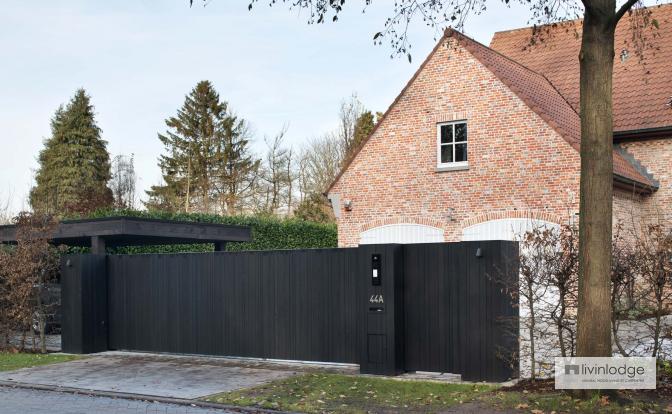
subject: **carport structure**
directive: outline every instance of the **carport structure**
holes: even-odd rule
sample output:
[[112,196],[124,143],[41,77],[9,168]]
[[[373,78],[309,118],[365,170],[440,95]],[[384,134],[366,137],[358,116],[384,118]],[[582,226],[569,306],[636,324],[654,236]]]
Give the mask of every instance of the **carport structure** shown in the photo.
[[[107,248],[130,246],[185,244],[200,244],[213,243],[215,251],[224,251],[227,242],[244,242],[252,240],[250,227],[209,223],[154,219],[119,216],[93,219],[67,220],[60,222],[51,239],[54,244],[82,247],[90,247],[93,254],[105,254]],[[0,226],[0,243],[16,243],[16,229],[15,225]]]

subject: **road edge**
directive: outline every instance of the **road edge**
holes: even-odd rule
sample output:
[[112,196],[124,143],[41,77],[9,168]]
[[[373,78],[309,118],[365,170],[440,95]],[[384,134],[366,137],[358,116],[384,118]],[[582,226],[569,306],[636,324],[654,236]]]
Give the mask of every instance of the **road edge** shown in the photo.
[[40,391],[57,392],[90,396],[150,402],[156,402],[184,406],[225,410],[242,413],[279,414],[300,414],[290,412],[261,408],[236,406],[204,401],[169,397],[163,397],[148,395],[119,392],[94,390],[77,388],[25,383],[19,382],[0,380],[0,387],[9,388],[31,389]]

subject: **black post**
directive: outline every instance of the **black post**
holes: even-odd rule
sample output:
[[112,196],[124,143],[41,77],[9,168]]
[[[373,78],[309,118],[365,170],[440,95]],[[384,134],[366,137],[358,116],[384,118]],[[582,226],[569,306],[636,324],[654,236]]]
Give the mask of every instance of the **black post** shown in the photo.
[[106,255],[86,254],[84,255],[68,255],[63,257],[61,263],[62,291],[62,350],[67,353],[84,354],[104,351],[108,349],[108,330]]
[[403,251],[401,245],[365,245],[359,247],[359,266],[361,311],[360,372],[369,374],[390,375],[396,375],[404,372],[403,281]]
[[91,253],[94,254],[98,254],[102,255],[106,254],[106,243],[104,238],[100,236],[92,236],[91,239]]

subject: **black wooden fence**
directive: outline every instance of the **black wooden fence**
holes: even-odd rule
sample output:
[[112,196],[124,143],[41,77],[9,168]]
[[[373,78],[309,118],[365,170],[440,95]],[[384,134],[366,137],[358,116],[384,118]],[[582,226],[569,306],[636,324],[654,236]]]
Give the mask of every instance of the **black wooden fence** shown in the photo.
[[[112,255],[108,256],[86,255],[70,256],[65,259],[63,295],[64,310],[63,349],[69,352],[88,352],[111,349],[353,363],[365,365],[378,357],[371,359],[371,351],[381,354],[381,362],[389,358],[394,369],[385,372],[421,370],[458,373],[466,380],[503,380],[516,376],[516,371],[497,355],[516,351],[515,338],[506,335],[502,320],[509,324],[517,309],[493,278],[509,277],[513,284],[517,278],[517,245],[511,242],[489,241],[433,244],[363,246],[359,248],[252,252],[184,254]],[[382,286],[372,286],[372,254],[383,256]],[[375,324],[377,332],[366,332]]]
[[109,348],[182,353],[343,362],[356,362],[357,315],[355,266],[357,257],[355,249],[327,249],[319,250],[197,254],[112,256],[108,258],[109,281]]

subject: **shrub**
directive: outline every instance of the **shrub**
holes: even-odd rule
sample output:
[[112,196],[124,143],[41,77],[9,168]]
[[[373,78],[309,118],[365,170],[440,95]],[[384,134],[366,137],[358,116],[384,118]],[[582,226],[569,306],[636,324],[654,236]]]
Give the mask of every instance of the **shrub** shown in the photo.
[[[223,216],[211,214],[189,213],[175,213],[155,211],[119,210],[105,210],[96,212],[85,218],[97,218],[117,216],[123,216],[196,222],[249,226],[252,232],[252,242],[232,242],[227,244],[226,251],[268,250],[322,248],[330,248],[337,247],[337,232],[335,224],[317,223],[294,218],[288,219],[281,219],[271,216]],[[116,248],[114,253],[162,253],[185,252],[205,252],[213,250],[213,244],[193,244],[189,245],[144,246]]]

